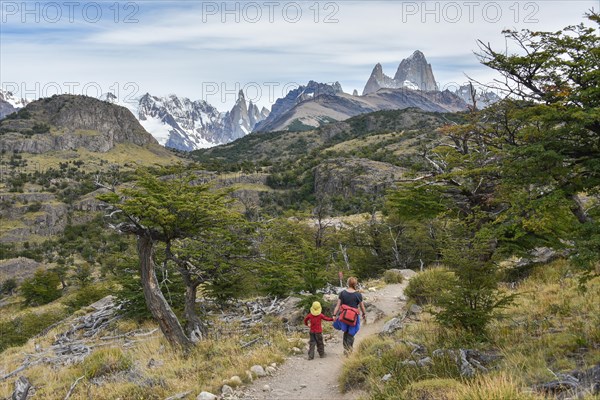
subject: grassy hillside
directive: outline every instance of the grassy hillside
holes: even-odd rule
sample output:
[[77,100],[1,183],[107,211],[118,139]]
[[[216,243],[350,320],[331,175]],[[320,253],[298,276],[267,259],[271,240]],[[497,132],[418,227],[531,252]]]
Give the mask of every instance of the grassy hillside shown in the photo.
[[[277,162],[297,160],[301,159],[309,154],[313,156],[327,150],[335,151],[342,148],[348,151],[365,146],[364,141],[371,136],[386,133],[398,133],[406,131],[433,132],[437,127],[464,119],[461,114],[430,113],[415,109],[381,111],[357,116],[342,122],[332,123],[317,129],[299,132],[262,132],[246,136],[229,144],[207,149],[196,150],[190,154],[193,159],[200,162],[220,164],[224,167],[245,163],[253,163],[257,165],[271,165]],[[389,144],[401,142],[403,140],[393,140]],[[370,143],[379,142],[379,140],[371,140]]]
[[[518,295],[516,302],[503,311],[504,318],[492,323],[484,340],[467,336],[463,332],[442,327],[436,323],[432,314],[437,309],[432,306],[425,306],[425,312],[407,319],[403,328],[390,336],[376,337],[365,340],[346,365],[340,384],[344,387],[359,385],[367,389],[371,399],[401,399],[406,400],[429,399],[460,400],[465,399],[546,399],[540,385],[561,379],[561,373],[571,374],[575,371],[583,372],[600,365],[600,277],[590,280],[583,291],[575,268],[568,261],[558,261],[548,265],[540,265],[534,269],[530,276],[515,286],[504,290]],[[477,371],[473,377],[466,377],[451,355],[444,351],[457,349],[475,349],[489,359],[484,365],[488,372]],[[594,399],[592,381],[583,383],[588,393],[577,398]],[[430,356],[430,362],[425,366],[411,365],[410,361],[416,362]],[[384,382],[381,377],[390,373],[392,377]]]
[[[279,215],[290,210],[308,212],[324,201],[330,205],[334,214],[354,214],[381,209],[383,195],[401,175],[409,177],[430,167],[422,155],[424,147],[433,142],[442,140],[436,129],[463,120],[464,114],[448,114],[424,112],[416,109],[405,109],[370,113],[351,118],[343,122],[332,123],[317,129],[299,132],[273,132],[252,134],[226,145],[191,152],[190,157],[212,171],[243,171],[248,174],[257,171],[268,174],[265,183],[275,192],[256,193],[257,203],[266,214]],[[332,179],[342,177],[343,181]]]

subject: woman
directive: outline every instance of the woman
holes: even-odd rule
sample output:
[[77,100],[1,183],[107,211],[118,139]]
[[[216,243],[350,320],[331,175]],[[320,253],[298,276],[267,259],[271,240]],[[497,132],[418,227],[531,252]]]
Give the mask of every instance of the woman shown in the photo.
[[[356,313],[359,313],[359,308],[362,313],[363,322],[366,323],[366,312],[362,296],[363,295],[356,291],[358,282],[356,277],[350,277],[347,281],[348,288],[344,290],[339,294],[339,298],[336,306],[334,310],[334,318],[338,318],[338,314],[343,306],[351,307],[356,310]],[[355,326],[352,326],[343,322],[338,319],[337,321],[339,328],[344,332],[343,339],[344,353],[348,354],[352,351],[354,340],[354,336],[360,328],[360,318],[358,318]]]

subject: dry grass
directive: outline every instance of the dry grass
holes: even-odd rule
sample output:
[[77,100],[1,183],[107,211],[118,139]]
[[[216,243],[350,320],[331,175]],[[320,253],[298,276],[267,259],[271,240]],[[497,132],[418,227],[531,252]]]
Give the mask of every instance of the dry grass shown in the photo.
[[467,400],[543,400],[544,396],[534,393],[525,387],[519,379],[505,372],[479,377],[466,385],[459,386],[455,391],[456,399]]
[[158,145],[151,145],[144,147],[131,144],[117,144],[114,148],[105,153],[94,152],[84,149],[79,149],[76,151],[58,151],[41,154],[29,154],[23,153],[23,157],[28,163],[26,170],[32,172],[36,169],[45,170],[49,168],[58,168],[60,162],[82,160],[86,163],[80,168],[88,172],[92,172],[98,169],[103,170],[107,168],[108,164],[116,164],[133,169],[137,166],[149,166],[157,164],[162,165],[169,165],[184,161],[166,148]]
[[[103,340],[96,340],[94,352],[82,363],[57,369],[43,364],[27,369],[23,374],[29,378],[36,390],[36,397],[46,399],[63,399],[73,382],[79,377],[84,376],[73,393],[71,399],[139,399],[163,399],[173,394],[190,390],[196,395],[203,389],[218,394],[224,380],[236,375],[247,381],[245,370],[258,363],[264,367],[273,362],[280,363],[296,343],[288,341],[282,330],[257,327],[245,334],[239,333],[203,341],[188,356],[172,351],[160,333],[141,339],[137,343],[127,346],[124,342],[103,346]],[[54,335],[65,327],[57,327],[42,338],[31,340],[23,347],[7,349],[1,356],[0,370],[11,371],[21,363],[24,353],[33,353],[35,342],[45,348],[52,343]],[[125,333],[135,329],[150,330],[156,328],[151,322],[140,326],[132,321],[122,320],[115,324],[109,334]],[[9,397],[12,392],[14,379],[0,383],[0,397]],[[263,336],[266,341],[241,350],[241,344],[248,341],[248,335]]]
[[[505,317],[492,323],[485,342],[475,341],[459,331],[441,328],[435,321],[432,315],[426,312],[419,316],[419,321],[408,324],[392,338],[375,338],[362,342],[358,352],[352,356],[342,379],[342,385],[348,384],[348,379],[359,379],[368,388],[373,399],[403,398],[436,399],[440,397],[419,397],[419,393],[435,392],[440,383],[455,380],[459,384],[443,394],[449,399],[488,400],[526,400],[544,398],[531,389],[534,385],[556,379],[555,373],[567,373],[575,369],[584,370],[600,363],[600,277],[590,280],[585,291],[580,290],[578,275],[567,261],[558,261],[551,264],[539,267],[514,290],[520,294],[515,303],[505,311]],[[440,366],[436,360],[433,366],[416,370],[402,366],[401,361],[412,358],[404,352],[401,340],[406,340],[424,345],[429,356],[434,349],[471,348],[494,352],[502,357],[494,366],[494,372],[471,379],[461,378],[457,371],[452,369],[452,362]],[[393,379],[384,384],[380,380],[383,375],[392,372]],[[420,384],[416,383],[424,380],[434,380]]]

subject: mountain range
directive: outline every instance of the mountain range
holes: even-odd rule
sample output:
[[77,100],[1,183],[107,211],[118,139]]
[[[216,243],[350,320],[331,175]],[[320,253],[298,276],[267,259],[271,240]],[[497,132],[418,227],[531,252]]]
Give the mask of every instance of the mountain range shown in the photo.
[[184,97],[179,97],[173,94],[163,97],[154,96],[147,93],[132,103],[122,103],[111,93],[107,93],[101,96],[101,100],[127,107],[140,122],[142,126],[156,138],[161,145],[185,151],[210,147],[231,142],[250,133],[258,122],[262,121],[268,116],[269,112],[265,107],[261,111],[254,103],[246,101],[243,91],[239,91],[237,102],[230,111],[223,113],[204,100],[193,101]]
[[[472,102],[470,85],[462,86],[455,91],[446,90],[440,91],[431,66],[422,52],[417,50],[409,57],[401,61],[393,78],[384,74],[381,64],[376,64],[360,96],[355,89],[352,95],[344,92],[339,82],[329,84],[311,81],[288,92],[286,96],[276,100],[270,111],[265,108],[260,109],[251,101],[247,102],[244,93],[240,90],[237,101],[230,111],[222,112],[204,100],[192,100],[172,94],[161,97],[147,93],[131,102],[122,102],[111,93],[104,93],[99,99],[128,108],[144,129],[152,134],[161,145],[183,151],[189,151],[228,143],[254,132],[265,132],[285,130],[296,131],[312,129],[336,121],[341,121],[357,115],[382,110],[403,109],[413,107],[432,112],[454,112],[466,110]],[[11,93],[0,91],[0,120],[29,103],[26,99],[19,99]],[[476,95],[477,107],[486,106],[500,99],[492,92],[478,91]]]

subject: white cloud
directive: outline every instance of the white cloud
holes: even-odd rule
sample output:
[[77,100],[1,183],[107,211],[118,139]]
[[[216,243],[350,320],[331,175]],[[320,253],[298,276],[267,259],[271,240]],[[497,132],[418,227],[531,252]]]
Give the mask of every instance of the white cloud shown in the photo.
[[[324,9],[326,2],[319,2],[319,23],[314,23],[314,1],[302,3],[304,13],[297,23],[289,23],[280,12],[274,14],[274,22],[270,23],[264,7],[262,21],[255,23],[245,22],[252,14],[240,14],[240,23],[235,23],[233,14],[226,15],[228,22],[222,23],[219,14],[202,16],[202,3],[172,2],[140,2],[136,24],[113,23],[110,19],[87,25],[84,21],[54,25],[7,23],[0,37],[0,68],[3,82],[18,82],[35,91],[35,81],[42,87],[50,82],[80,82],[79,87],[94,81],[106,92],[116,83],[122,94],[132,92],[124,88],[128,81],[136,84],[141,95],[147,91],[156,94],[174,93],[196,99],[206,97],[206,86],[212,82],[227,90],[226,96],[214,96],[206,98],[220,109],[231,107],[237,88],[252,83],[280,82],[271,95],[281,96],[284,84],[291,82],[304,83],[311,79],[325,82],[340,81],[345,91],[361,90],[375,63],[381,62],[387,75],[393,75],[399,62],[418,48],[425,53],[440,84],[466,81],[465,73],[484,81],[493,79],[493,72],[480,65],[473,54],[477,39],[488,41],[500,49],[506,44],[500,32],[506,28],[529,28],[535,30],[553,30],[582,21],[583,13],[594,6],[597,1],[566,1],[524,2],[484,1],[476,4],[461,1],[433,2],[366,2],[350,1],[336,2],[338,8]],[[325,16],[335,10],[338,23],[322,23]],[[264,93],[258,104],[268,106],[275,99]],[[497,9],[502,13],[499,22],[493,22]],[[456,10],[463,12],[460,19]],[[249,3],[239,3],[242,8]]]

